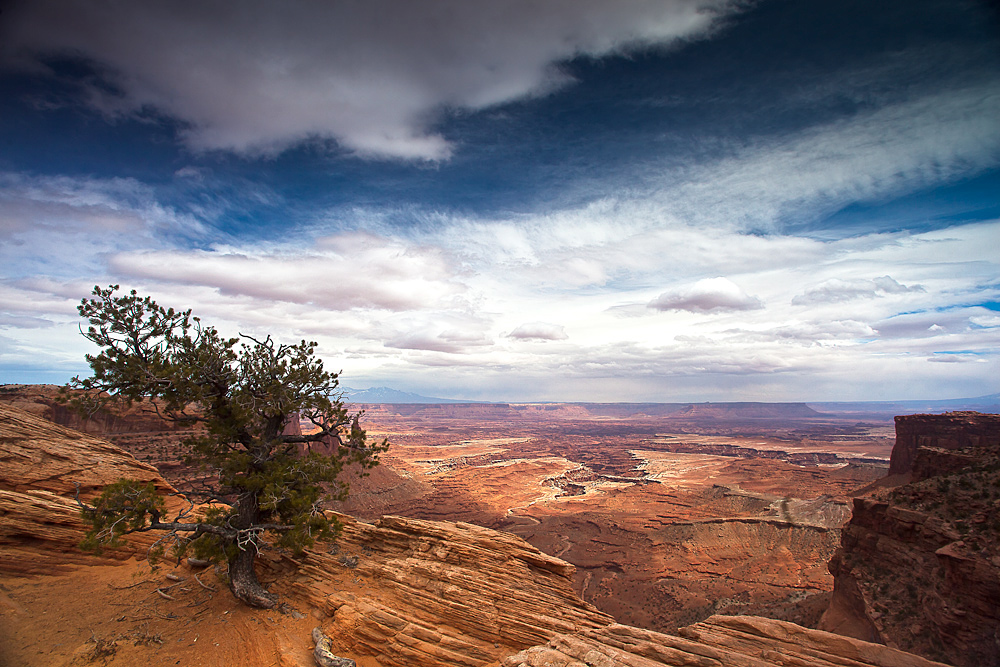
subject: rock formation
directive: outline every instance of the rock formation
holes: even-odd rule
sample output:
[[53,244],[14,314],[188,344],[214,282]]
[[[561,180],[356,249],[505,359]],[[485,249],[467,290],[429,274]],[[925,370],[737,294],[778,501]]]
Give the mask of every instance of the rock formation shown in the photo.
[[883,667],[931,667],[942,665],[895,649],[816,630],[811,630],[786,622],[747,616],[713,616],[706,620],[681,629],[679,637],[617,624],[603,627],[573,635],[558,635],[542,646],[533,647],[509,657],[501,663],[502,667],[580,667],[584,665],[605,665],[619,667],[652,667],[659,665],[694,667],[754,667],[785,666],[840,667],[845,665]]
[[181,425],[165,421],[156,411],[151,403],[142,402],[121,413],[100,410],[89,418],[83,418],[60,400],[60,387],[53,385],[1,385],[0,390],[0,402],[23,410],[60,425],[67,426],[76,430],[105,437],[111,434],[124,434],[159,432],[174,432],[184,429]]
[[[573,566],[545,554],[515,536],[467,524],[385,517],[372,526],[343,516],[344,529],[336,545],[321,545],[296,562],[273,550],[264,552],[265,577],[293,604],[312,606],[326,620],[338,655],[377,655],[381,665],[483,665],[558,634],[611,624],[612,619],[578,598],[572,588]],[[121,477],[153,482],[162,493],[175,491],[155,470],[108,442],[62,427],[10,405],[0,405],[0,576],[50,574],[110,562],[78,550],[84,527],[74,498],[79,484],[81,498],[90,499],[105,485]],[[108,555],[120,558],[143,555],[154,534],[130,535],[130,547]]]
[[1000,416],[974,413],[951,413],[943,415],[917,415],[895,419],[899,436],[892,457],[895,474],[912,476],[912,482],[873,498],[855,498],[852,519],[842,532],[841,547],[829,565],[835,579],[834,597],[820,627],[866,640],[882,642],[961,666],[1000,664],[1000,466]]
[[372,525],[342,517],[345,527],[332,552],[309,551],[300,565],[293,592],[333,618],[325,624],[336,652],[377,656],[381,665],[449,664],[470,666],[485,665],[522,648],[542,642],[559,633],[569,633],[610,624],[614,620],[578,598],[572,588],[573,565],[543,553],[517,537],[470,524],[384,517]]
[[[93,498],[105,484],[122,477],[153,483],[164,495],[175,491],[153,467],[142,463],[108,442],[61,426],[17,408],[0,404],[0,546],[0,573],[13,574],[50,573],[94,561],[93,557],[78,549],[84,529],[79,507],[74,499],[78,491],[82,499]],[[152,540],[147,535],[133,541],[132,546],[113,552],[119,557],[127,557]]]
[[889,475],[911,473],[919,449],[958,450],[973,448],[987,448],[995,451],[1000,450],[1000,415],[971,412],[951,412],[953,413],[908,415],[895,417],[896,431],[896,443],[891,454]]
[[175,490],[165,482],[155,467],[138,461],[118,447],[102,439],[54,424],[48,420],[11,406],[0,404],[0,428],[3,434],[0,440],[0,465],[4,471],[0,479],[0,488],[12,491],[42,490],[65,496],[74,496],[78,484],[81,497],[90,498],[110,481],[125,477],[145,483],[152,481],[162,493],[171,493]]

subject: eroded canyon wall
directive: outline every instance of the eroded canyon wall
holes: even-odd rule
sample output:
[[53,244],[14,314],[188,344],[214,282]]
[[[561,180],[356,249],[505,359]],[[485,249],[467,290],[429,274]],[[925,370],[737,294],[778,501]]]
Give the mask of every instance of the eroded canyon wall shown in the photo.
[[835,579],[834,597],[820,627],[871,641],[877,641],[962,666],[1000,664],[1000,464],[1000,415],[950,413],[942,415],[916,415],[896,418],[898,438],[892,457],[895,473],[910,475],[912,482],[869,498],[855,499],[851,522],[843,529],[841,547],[829,565]]
[[[904,415],[895,417],[896,443],[891,454],[889,475],[912,473],[919,449],[959,451],[984,447],[995,452],[1000,450],[1000,415],[971,412],[953,412],[941,414]],[[949,470],[937,470],[925,468],[921,473],[927,475],[940,474]]]

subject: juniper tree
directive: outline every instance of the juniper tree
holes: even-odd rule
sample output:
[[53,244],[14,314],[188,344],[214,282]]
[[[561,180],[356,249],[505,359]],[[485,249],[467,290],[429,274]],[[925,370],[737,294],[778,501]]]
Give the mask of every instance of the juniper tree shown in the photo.
[[[331,539],[339,526],[320,509],[325,498],[346,498],[347,486],[337,479],[345,464],[358,463],[363,471],[375,466],[387,442],[369,444],[356,415],[349,414],[338,391],[338,374],[325,371],[313,341],[287,345],[245,334],[229,339],[187,312],[162,307],[147,296],[117,293],[119,286],[95,287],[91,298],[83,299],[77,310],[89,322],[82,334],[101,348],[100,354],[86,356],[93,377],[69,381],[77,408],[90,411],[113,404],[123,408],[147,399],[168,420],[202,426],[185,443],[189,461],[210,472],[204,493],[188,500],[211,501],[206,512],[183,511],[167,519],[165,503],[152,486],[125,479],[110,485],[82,511],[90,526],[83,545],[95,549],[118,544],[127,533],[166,530],[160,545],[171,544],[178,552],[227,561],[231,591],[240,600],[255,607],[274,607],[276,599],[260,585],[253,566],[265,533],[273,534],[276,545],[299,551],[317,539]],[[314,427],[303,434],[287,427],[295,419],[307,420]],[[325,443],[334,453],[310,451],[314,443]]]

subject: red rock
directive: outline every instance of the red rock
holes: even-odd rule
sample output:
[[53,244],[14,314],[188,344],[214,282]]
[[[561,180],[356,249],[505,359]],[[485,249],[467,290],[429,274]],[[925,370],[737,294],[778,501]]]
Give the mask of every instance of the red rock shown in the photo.
[[[1000,643],[996,640],[1000,621],[1000,561],[995,554],[997,539],[987,515],[993,486],[1000,480],[994,465],[1000,461],[1000,416],[975,413],[951,413],[943,415],[916,415],[896,418],[897,442],[892,455],[893,472],[909,474],[914,480],[888,494],[888,500],[855,499],[852,519],[842,532],[841,547],[829,565],[835,580],[833,600],[821,622],[821,628],[899,646],[964,667],[1000,663]],[[981,463],[977,470],[964,471]]]
[[[952,412],[939,415],[907,415],[895,417],[896,429],[896,443],[891,454],[889,475],[911,473],[917,456],[918,448],[935,448],[943,450],[955,450],[970,447],[979,447],[1000,450],[1000,415],[986,414],[974,412]],[[947,471],[939,468],[937,474]]]

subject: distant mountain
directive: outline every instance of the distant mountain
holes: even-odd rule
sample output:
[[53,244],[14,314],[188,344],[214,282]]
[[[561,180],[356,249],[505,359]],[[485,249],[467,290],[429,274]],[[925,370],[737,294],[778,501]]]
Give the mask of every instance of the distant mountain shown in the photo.
[[772,419],[789,418],[806,418],[821,417],[820,413],[803,403],[726,402],[713,402],[690,404],[676,413],[676,417],[694,417],[699,418],[708,417],[720,419],[755,419],[768,418]]
[[821,412],[834,413],[892,413],[896,414],[935,413],[964,410],[986,412],[1000,412],[1000,392],[988,395],[974,398],[931,400],[873,401],[843,402],[809,402],[809,406]]
[[429,397],[385,387],[376,387],[365,389],[357,389],[341,387],[345,394],[346,402],[358,404],[433,404],[466,403],[471,402],[461,400]]
[[[636,413],[695,417],[800,418],[818,417],[820,413],[899,414],[928,413],[968,410],[984,412],[1000,412],[1000,392],[975,398],[930,400],[823,402],[781,403],[752,402],[666,403],[603,403],[546,401],[531,403],[539,405],[584,405],[591,414],[621,415]],[[346,402],[360,404],[496,404],[491,401],[478,401],[430,397],[386,387],[375,387],[364,389],[342,387]]]

